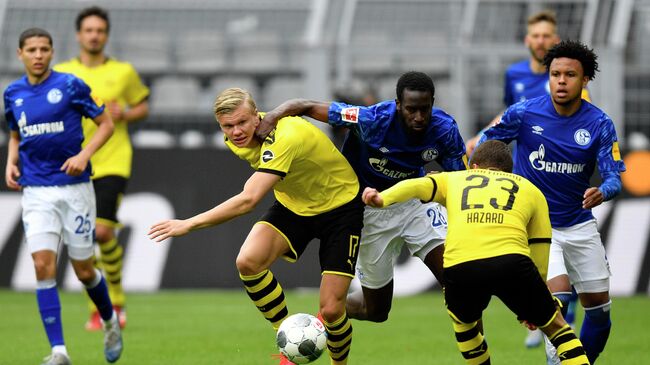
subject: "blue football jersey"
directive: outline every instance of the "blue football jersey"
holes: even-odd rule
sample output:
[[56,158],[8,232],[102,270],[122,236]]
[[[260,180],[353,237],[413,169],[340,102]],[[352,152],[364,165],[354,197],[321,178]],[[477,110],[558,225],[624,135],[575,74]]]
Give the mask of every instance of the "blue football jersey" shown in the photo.
[[504,98],[504,102],[507,107],[515,103],[541,96],[546,95],[550,93],[549,82],[549,76],[548,72],[538,73],[534,73],[530,67],[530,60],[527,60],[511,64],[505,72]]
[[31,85],[25,75],[12,83],[4,91],[5,115],[10,129],[20,133],[19,156],[21,175],[18,182],[23,186],[48,186],[65,185],[89,181],[91,170],[90,162],[85,172],[78,176],[70,176],[59,170],[66,160],[80,152],[83,139],[82,116],[94,118],[100,115],[104,110],[104,104],[94,100],[90,94],[90,88],[81,80],[73,75],[52,71],[49,77],[40,84]]
[[445,171],[466,170],[465,146],[454,119],[440,109],[433,108],[431,121],[423,137],[416,140],[410,139],[398,118],[395,101],[386,101],[367,107],[355,106],[342,103],[331,103],[329,110],[329,123],[334,126],[344,126],[351,130],[341,150],[354,169],[362,186],[385,190],[401,180],[424,176],[424,166],[432,161],[437,161]]
[[554,108],[550,94],[515,104],[506,110],[499,124],[487,130],[481,140],[494,139],[506,142],[516,140],[516,150],[513,172],[525,177],[535,184],[544,194],[548,202],[552,227],[568,227],[594,218],[590,209],[582,209],[583,194],[590,186],[590,179],[597,164],[604,183],[599,187],[607,199],[612,198],[620,189],[620,172],[626,171],[619,152],[616,132],[612,121],[607,114],[592,104],[583,100],[580,109],[570,117],[560,116]]

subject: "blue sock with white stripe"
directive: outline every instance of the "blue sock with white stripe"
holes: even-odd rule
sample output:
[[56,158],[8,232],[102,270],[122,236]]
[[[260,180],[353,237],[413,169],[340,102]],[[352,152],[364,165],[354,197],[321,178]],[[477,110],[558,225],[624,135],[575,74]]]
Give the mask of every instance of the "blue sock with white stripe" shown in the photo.
[[61,306],[55,280],[38,281],[37,285],[36,296],[40,314],[44,327],[46,333],[51,346],[52,347],[64,345],[63,330],[61,320]]
[[583,321],[580,335],[580,339],[590,362],[593,364],[601,352],[603,351],[609,337],[611,326],[610,313],[611,305],[611,301],[597,307],[585,308],[585,317]]
[[105,322],[109,321],[112,317],[113,313],[113,308],[112,303],[110,299],[106,282],[104,278],[101,273],[95,268],[96,275],[96,279],[90,284],[86,286],[86,290],[90,298],[96,306],[101,317]]

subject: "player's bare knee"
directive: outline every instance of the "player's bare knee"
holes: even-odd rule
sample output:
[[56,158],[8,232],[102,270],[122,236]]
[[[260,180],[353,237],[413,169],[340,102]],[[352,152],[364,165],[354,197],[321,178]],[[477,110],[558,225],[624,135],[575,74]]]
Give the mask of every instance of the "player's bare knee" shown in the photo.
[[45,259],[41,258],[34,258],[34,267],[37,279],[42,280],[53,278],[56,276],[56,267],[55,263]]
[[321,303],[320,309],[320,313],[325,321],[329,323],[332,323],[338,320],[344,315],[345,311],[345,305],[338,301],[330,301],[332,302]]
[[266,269],[264,266],[254,260],[252,260],[249,256],[245,255],[240,252],[236,259],[236,266],[239,273],[243,275],[254,275],[259,273]]
[[85,263],[87,262],[78,262],[73,265],[76,275],[79,281],[85,284],[90,283],[94,281],[97,274],[97,272],[91,262]]
[[605,304],[610,301],[609,292],[601,292],[599,293],[580,293],[579,296],[581,304],[584,308],[588,308],[600,306]]
[[96,227],[95,234],[95,238],[96,240],[100,245],[109,241],[114,238],[114,233],[112,228],[106,226],[98,225]]

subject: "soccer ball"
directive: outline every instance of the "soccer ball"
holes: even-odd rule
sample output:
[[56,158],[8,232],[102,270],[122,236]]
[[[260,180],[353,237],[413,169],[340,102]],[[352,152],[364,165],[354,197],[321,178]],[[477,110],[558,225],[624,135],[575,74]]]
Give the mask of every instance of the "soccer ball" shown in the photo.
[[323,324],[319,319],[311,315],[302,313],[298,313],[290,316],[283,321],[279,328],[276,338],[276,342],[281,353],[285,356],[292,362],[298,364],[305,364],[316,360],[322,353],[326,346],[327,335]]

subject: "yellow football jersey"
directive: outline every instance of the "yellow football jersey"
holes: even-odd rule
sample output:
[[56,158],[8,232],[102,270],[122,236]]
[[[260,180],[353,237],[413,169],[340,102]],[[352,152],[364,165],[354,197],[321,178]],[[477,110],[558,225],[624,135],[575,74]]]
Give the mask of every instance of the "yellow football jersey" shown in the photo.
[[[470,170],[432,174],[425,177],[402,182],[381,193],[386,205],[415,196],[424,201],[435,201],[447,207],[448,216],[448,232],[445,245],[444,258],[444,267],[450,267],[464,262],[510,254],[521,254],[531,257],[529,244],[540,243],[551,244],[551,228],[547,203],[540,190],[526,179],[515,174],[498,171],[481,169]],[[545,268],[540,268],[540,272],[545,276]]]
[[279,120],[276,128],[261,145],[250,148],[239,148],[226,138],[226,145],[240,158],[247,161],[257,171],[273,173],[283,177],[274,187],[274,193],[277,200],[294,213],[303,216],[311,216],[323,213],[341,206],[355,198],[359,190],[358,180],[350,164],[323,132],[307,121],[299,117],[286,117]]
[[[101,65],[94,67],[86,67],[77,57],[53,67],[56,71],[70,73],[84,80],[90,87],[93,93],[107,103],[113,101],[117,102],[122,108],[137,105],[148,97],[150,91],[142,82],[134,68],[128,63],[119,61],[109,58]],[[91,161],[93,169],[93,179],[111,175],[121,176],[126,178],[130,177],[132,162],[132,148],[128,132],[128,122],[121,120],[114,120],[115,127],[112,137],[92,156]],[[96,125],[92,120],[83,118],[84,144],[89,141],[97,129]]]

